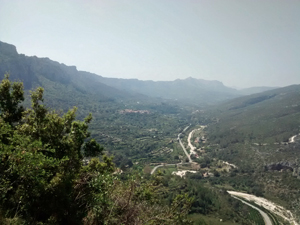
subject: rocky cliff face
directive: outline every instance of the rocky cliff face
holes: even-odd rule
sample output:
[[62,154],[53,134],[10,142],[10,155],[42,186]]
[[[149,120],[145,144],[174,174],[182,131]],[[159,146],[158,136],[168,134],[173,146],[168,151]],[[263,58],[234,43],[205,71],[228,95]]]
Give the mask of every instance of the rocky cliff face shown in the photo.
[[[4,78],[4,73],[10,73],[10,81],[22,81],[24,85],[25,90],[30,90],[40,86],[45,88],[47,94],[51,95],[51,98],[55,97],[59,98],[62,102],[68,102],[76,96],[87,95],[85,98],[91,98],[91,95],[96,96],[95,98],[99,101],[111,101],[114,99],[129,99],[133,97],[140,99],[140,96],[135,95],[116,89],[104,84],[100,81],[100,76],[83,72],[77,70],[75,66],[66,66],[65,64],[54,61],[47,58],[39,58],[36,56],[27,56],[23,54],[18,54],[15,46],[0,41],[0,81]],[[59,93],[67,93],[69,97],[64,96]]]
[[10,44],[5,43],[0,41],[0,53],[4,55],[11,56],[17,55],[18,53],[15,46]]

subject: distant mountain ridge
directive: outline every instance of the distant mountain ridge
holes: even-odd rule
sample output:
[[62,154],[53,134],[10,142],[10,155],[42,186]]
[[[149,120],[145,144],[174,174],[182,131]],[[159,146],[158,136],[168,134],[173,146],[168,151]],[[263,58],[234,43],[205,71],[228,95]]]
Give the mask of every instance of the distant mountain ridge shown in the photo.
[[125,79],[109,78],[101,77],[101,81],[105,84],[123,90],[128,90],[144,94],[152,97],[156,97],[168,99],[187,100],[195,101],[195,103],[202,103],[215,102],[233,98],[240,95],[237,90],[224,86],[221,82],[217,81],[210,81],[199,79],[192,78],[190,77],[184,80],[178,79],[171,81],[143,81],[135,79]]
[[[9,72],[13,80],[18,79],[24,82],[25,89],[31,89],[38,86],[42,86],[52,91],[52,96],[58,97],[56,93],[60,92],[65,93],[67,89],[69,97],[80,95],[92,95],[102,100],[111,100],[116,99],[123,100],[144,98],[147,96],[156,98],[176,100],[188,102],[196,104],[211,104],[230,99],[243,95],[243,92],[235,89],[224,86],[220,81],[210,81],[201,79],[189,78],[183,80],[179,79],[172,81],[144,81],[136,79],[128,79],[108,78],[84,71],[78,71],[75,66],[69,66],[53,61],[48,58],[39,58],[35,56],[28,57],[23,54],[18,54],[16,47],[12,45],[0,41],[0,75]],[[59,98],[64,98],[61,95]]]
[[1,42],[0,43],[0,72],[2,76],[8,71],[12,80],[20,79],[24,83],[25,89],[31,89],[37,86],[53,86],[55,83],[60,84],[66,87],[73,87],[77,92],[84,93],[97,94],[107,98],[119,98],[133,97],[127,93],[108,86],[98,81],[98,76],[90,74],[86,77],[85,74],[78,71],[75,66],[69,66],[53,61],[48,58],[39,58],[35,56],[30,57],[22,54],[18,54],[15,46]]

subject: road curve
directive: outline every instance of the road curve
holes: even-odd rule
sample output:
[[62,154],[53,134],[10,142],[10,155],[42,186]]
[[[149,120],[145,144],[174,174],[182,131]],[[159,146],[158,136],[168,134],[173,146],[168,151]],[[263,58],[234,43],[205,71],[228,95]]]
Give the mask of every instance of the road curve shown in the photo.
[[283,207],[262,197],[257,197],[257,196],[241,192],[233,191],[227,191],[231,196],[235,196],[242,199],[246,199],[248,201],[252,201],[256,204],[261,206],[272,213],[273,213],[279,216],[285,220],[289,222],[289,224],[298,225],[299,225],[298,221],[295,218],[291,211],[287,210]]
[[152,175],[159,167],[168,166],[174,166],[178,164],[161,164],[159,165],[154,167],[150,173]]
[[158,168],[164,166],[162,164],[157,166],[156,166],[151,170],[150,174],[152,175]]
[[265,212],[258,208],[243,200],[235,196],[231,195],[234,198],[253,208],[259,212],[262,216],[265,222],[265,225],[273,225],[273,224],[270,218]]
[[295,142],[295,138],[300,135],[300,134],[296,134],[298,135],[295,135],[290,138],[289,139],[289,143],[294,143]]
[[159,167],[168,166],[183,165],[190,164],[188,163],[184,163],[180,162],[182,163],[172,164],[161,164],[153,168],[151,172],[150,171],[151,176]]

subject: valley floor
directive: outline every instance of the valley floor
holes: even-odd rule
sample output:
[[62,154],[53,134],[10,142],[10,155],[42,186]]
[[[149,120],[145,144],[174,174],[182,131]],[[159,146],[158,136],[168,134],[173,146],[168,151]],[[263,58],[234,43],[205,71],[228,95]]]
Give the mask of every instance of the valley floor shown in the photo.
[[[266,210],[277,215],[287,221],[291,224],[295,225],[299,225],[291,212],[283,207],[264,198],[249,194],[241,192],[233,191],[227,191],[232,197],[251,207],[256,210],[260,213],[264,220],[266,225],[274,225],[274,224],[268,214],[255,206],[248,202],[252,202],[255,204],[260,206]],[[200,126],[200,128],[194,129],[189,132],[187,140],[188,147],[190,148],[190,153],[188,153],[181,140],[181,137],[183,134],[190,126],[187,126],[182,132],[178,134],[178,141],[189,162],[185,163],[181,162],[176,164],[169,164],[163,163],[154,167],[151,172],[152,175],[159,167],[177,166],[177,171],[173,171],[172,174],[177,175],[181,177],[185,176],[187,172],[195,173],[198,171],[192,170],[179,169],[178,166],[181,166],[185,164],[192,164],[190,163],[198,164],[192,160],[191,156],[193,155],[197,157],[198,155],[196,151],[196,147],[193,145],[191,140],[195,131],[202,131],[207,126]],[[225,161],[220,161],[232,168],[236,169],[237,167],[236,165],[229,163]],[[295,142],[295,138],[299,135],[295,135],[289,139],[290,144],[291,143]]]

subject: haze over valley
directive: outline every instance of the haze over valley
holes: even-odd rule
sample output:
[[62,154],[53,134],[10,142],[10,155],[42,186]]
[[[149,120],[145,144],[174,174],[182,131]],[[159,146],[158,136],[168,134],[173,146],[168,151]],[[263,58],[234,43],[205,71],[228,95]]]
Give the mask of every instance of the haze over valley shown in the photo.
[[[293,85],[282,88],[260,87],[238,90],[224,86],[221,82],[189,78],[170,81],[142,81],[135,79],[126,79],[108,78],[87,72],[79,71],[75,67],[56,62],[48,58],[29,57],[18,53],[15,46],[0,41],[0,71],[3,75],[9,71],[11,81],[23,81],[26,99],[25,106],[29,106],[29,91],[42,86],[45,91],[44,98],[47,105],[54,109],[66,111],[74,106],[78,107],[78,118],[82,118],[90,112],[94,115],[90,126],[91,136],[105,148],[106,154],[115,156],[113,161],[122,174],[130,174],[135,171],[139,171],[150,178],[154,176],[161,176],[167,186],[184,182],[184,177],[190,181],[184,192],[195,198],[191,206],[188,218],[194,221],[217,223],[216,216],[221,214],[225,221],[249,223],[253,221],[272,221],[271,225],[286,221],[295,225],[298,217],[299,202],[295,200],[300,174],[300,167],[298,159],[299,149],[300,85]],[[261,204],[266,215],[252,204],[248,205],[249,216],[241,215],[242,205],[232,205],[235,198],[235,204],[247,204],[237,196],[244,192],[258,196],[271,197],[277,207],[284,207],[280,213],[264,205],[264,200],[257,200],[255,204]],[[198,186],[210,193],[210,199],[218,202],[205,203],[206,211],[202,207],[203,196],[196,197],[190,192],[192,187],[188,185]],[[229,212],[214,208],[217,203],[230,208]],[[225,197],[212,190],[217,188],[228,193]],[[270,181],[277,179],[276,186]],[[176,192],[184,191],[180,187]]]
[[300,221],[300,70],[299,64],[300,4],[296,1],[207,1],[105,1],[15,1],[0,0],[0,212],[0,224],[174,224],[228,225],[233,224],[299,225]]

